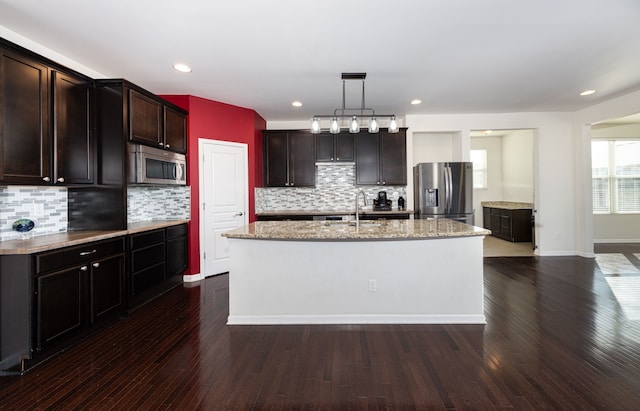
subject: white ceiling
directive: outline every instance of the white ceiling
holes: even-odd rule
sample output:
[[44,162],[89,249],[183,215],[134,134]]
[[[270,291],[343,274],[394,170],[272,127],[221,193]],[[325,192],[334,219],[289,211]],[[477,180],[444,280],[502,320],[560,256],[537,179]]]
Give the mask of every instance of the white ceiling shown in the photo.
[[[631,0],[253,0],[120,0],[98,1],[62,0],[0,0],[0,26],[61,54],[107,77],[123,77],[157,94],[188,94],[253,109],[267,120],[303,120],[314,114],[329,114],[342,103],[341,72],[367,72],[366,89],[367,105],[379,113],[412,114],[548,111],[574,111],[640,88],[640,0]],[[347,82],[347,107],[360,106],[360,82]],[[175,62],[185,62],[194,68],[191,74],[179,74],[171,68]],[[597,89],[597,93],[586,98],[578,95],[585,89]],[[292,100],[303,101],[303,108],[292,108]],[[410,106],[411,99],[422,99],[422,105]]]

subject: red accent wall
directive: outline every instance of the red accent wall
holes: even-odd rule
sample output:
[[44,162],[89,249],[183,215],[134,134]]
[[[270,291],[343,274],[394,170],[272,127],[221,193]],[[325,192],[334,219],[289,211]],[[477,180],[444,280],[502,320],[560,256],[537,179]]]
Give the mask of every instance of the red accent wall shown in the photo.
[[249,199],[249,222],[255,221],[255,187],[260,187],[262,183],[262,132],[266,127],[266,121],[253,110],[239,107],[202,98],[189,95],[162,95],[163,98],[189,111],[188,122],[188,144],[187,151],[188,173],[188,184],[191,190],[191,220],[189,226],[189,267],[185,275],[200,274],[199,202],[199,166],[198,139],[202,138],[241,143],[246,143],[248,147]]

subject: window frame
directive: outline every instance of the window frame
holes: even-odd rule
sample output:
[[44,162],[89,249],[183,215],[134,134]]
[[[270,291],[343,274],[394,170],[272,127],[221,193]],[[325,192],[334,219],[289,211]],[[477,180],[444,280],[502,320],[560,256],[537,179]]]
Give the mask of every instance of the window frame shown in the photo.
[[[637,205],[635,210],[629,211],[620,211],[620,207],[622,203],[620,192],[620,183],[624,180],[640,179],[640,173],[631,175],[619,175],[618,170],[622,166],[616,163],[616,143],[623,142],[634,142],[640,145],[640,137],[618,138],[612,138],[593,138],[591,144],[591,159],[592,201],[592,213],[595,215],[629,215],[640,214],[640,204]],[[594,142],[607,142],[607,151],[606,155],[607,161],[607,175],[594,175]],[[594,189],[597,179],[600,183],[606,180],[606,190],[601,190],[607,192],[606,197],[608,210],[604,210],[600,207],[596,207],[596,192]],[[640,158],[638,162],[640,165]]]

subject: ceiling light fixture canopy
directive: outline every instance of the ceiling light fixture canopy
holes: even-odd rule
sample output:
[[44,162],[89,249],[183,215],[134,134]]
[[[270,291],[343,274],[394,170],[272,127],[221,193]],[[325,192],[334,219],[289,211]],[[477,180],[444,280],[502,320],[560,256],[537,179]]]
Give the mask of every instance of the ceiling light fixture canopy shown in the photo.
[[[321,132],[320,120],[324,118],[330,119],[329,128],[330,133],[335,134],[339,133],[341,127],[340,122],[349,119],[348,124],[349,133],[359,133],[362,122],[368,122],[368,128],[369,133],[378,133],[380,126],[380,119],[388,118],[388,133],[397,133],[399,130],[398,123],[395,114],[376,114],[374,109],[365,107],[365,85],[366,73],[342,73],[343,88],[342,103],[342,107],[334,110],[333,114],[327,115],[314,115],[311,124],[311,133],[316,134]],[[350,108],[346,107],[346,97],[345,88],[347,80],[362,80],[362,86],[361,106],[358,108]]]

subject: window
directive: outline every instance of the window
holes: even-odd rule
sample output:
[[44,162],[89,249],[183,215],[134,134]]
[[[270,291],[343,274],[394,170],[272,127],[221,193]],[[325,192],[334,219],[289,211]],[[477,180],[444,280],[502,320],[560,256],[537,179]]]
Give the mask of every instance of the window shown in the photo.
[[622,140],[592,140],[592,176],[593,212],[599,214],[640,213],[640,140]]
[[473,189],[487,189],[487,150],[485,149],[470,150],[470,158],[473,164]]

